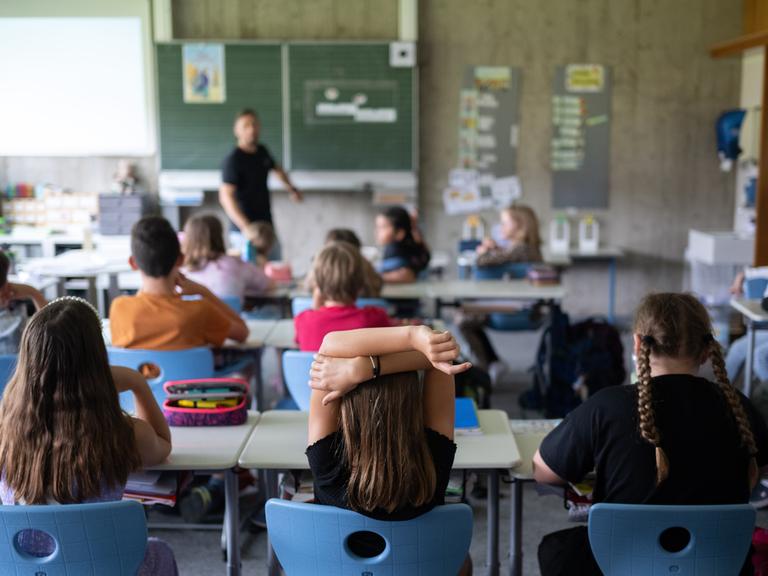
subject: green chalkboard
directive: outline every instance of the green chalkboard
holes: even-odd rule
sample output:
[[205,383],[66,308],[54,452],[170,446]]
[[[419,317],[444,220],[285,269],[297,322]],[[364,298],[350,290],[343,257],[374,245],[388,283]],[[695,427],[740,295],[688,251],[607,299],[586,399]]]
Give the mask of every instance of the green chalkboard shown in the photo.
[[223,158],[234,145],[232,126],[236,113],[243,108],[255,108],[260,115],[262,127],[261,139],[278,161],[283,161],[282,106],[282,66],[280,45],[232,44],[225,46],[225,68],[226,102],[219,104],[192,104],[183,102],[182,65],[182,43],[156,44],[157,57],[160,159],[162,170],[209,170],[218,169]]
[[296,44],[289,47],[290,124],[290,165],[293,170],[413,170],[413,96],[414,68],[390,67],[389,44],[319,44]]

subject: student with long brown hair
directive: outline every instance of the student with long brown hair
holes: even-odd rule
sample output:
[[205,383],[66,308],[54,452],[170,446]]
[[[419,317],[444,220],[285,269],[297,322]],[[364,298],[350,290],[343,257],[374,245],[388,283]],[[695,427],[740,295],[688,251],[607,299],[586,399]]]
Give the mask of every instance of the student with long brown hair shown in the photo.
[[[593,501],[610,503],[707,505],[746,503],[758,480],[759,468],[768,465],[768,433],[765,422],[747,398],[741,395],[729,382],[719,344],[714,340],[709,315],[700,302],[690,294],[662,293],[645,296],[637,311],[634,326],[634,347],[637,358],[638,385],[610,387],[600,391],[571,413],[544,440],[534,458],[534,474],[537,481],[550,484],[578,483],[593,469],[596,474]],[[539,548],[541,574],[601,574],[591,554],[585,526],[546,535]],[[711,363],[717,382],[712,382],[698,376],[699,369],[708,359]]]
[[185,224],[182,251],[184,255],[184,264],[182,271],[188,278],[206,287],[219,298],[236,297],[242,301],[247,296],[259,296],[270,290],[273,286],[271,279],[266,275],[262,267],[227,254],[225,244],[223,227],[219,218],[214,214],[198,214],[191,217]]
[[[109,365],[99,317],[94,308],[84,300],[67,297],[52,301],[32,317],[22,336],[17,368],[5,389],[0,406],[0,497],[3,505],[27,504],[74,503],[121,500],[129,472],[164,462],[171,449],[170,430],[145,379],[135,371]],[[164,543],[150,538],[140,575],[175,576],[177,571],[173,553]],[[45,549],[48,542],[32,535],[20,544],[27,553],[41,556],[50,555],[54,551]],[[136,417],[131,417],[121,410],[117,394],[131,391],[135,397]]]
[[[454,441],[454,390],[453,375],[469,369],[468,363],[453,366],[452,361],[459,356],[459,349],[450,332],[436,332],[424,326],[414,327],[374,328],[331,333],[326,336],[311,369],[312,390],[307,455],[315,480],[315,498],[319,503],[351,509],[369,517],[385,520],[407,520],[418,516],[443,503],[456,448]],[[469,562],[462,574],[472,573]],[[422,380],[417,370],[426,370]]]

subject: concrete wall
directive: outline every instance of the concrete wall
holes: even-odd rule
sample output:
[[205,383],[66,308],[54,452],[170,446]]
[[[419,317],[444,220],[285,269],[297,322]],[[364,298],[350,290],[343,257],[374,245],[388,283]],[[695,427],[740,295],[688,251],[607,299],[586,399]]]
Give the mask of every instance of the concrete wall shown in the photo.
[[[647,289],[679,289],[682,284],[682,256],[688,228],[729,229],[733,222],[733,177],[718,173],[713,121],[722,110],[739,105],[740,60],[712,61],[706,50],[713,43],[741,33],[742,6],[729,0],[678,0],[672,3],[647,0],[421,0],[419,12],[421,203],[428,238],[434,248],[454,249],[462,219],[443,215],[440,192],[456,159],[459,84],[466,65],[519,65],[523,71],[521,144],[519,162],[524,201],[534,206],[545,224],[550,216],[551,182],[549,169],[550,99],[553,67],[570,62],[593,61],[614,67],[610,209],[599,214],[606,242],[620,246],[631,253],[620,269],[619,307],[626,313]],[[397,34],[397,2],[393,0],[229,0],[173,0],[173,34],[178,38],[390,39]],[[329,226],[343,223],[357,228],[366,242],[372,238],[365,226],[373,214],[369,195],[360,193],[310,193],[304,206],[289,206],[285,195],[277,192],[273,198],[276,221],[286,252],[298,270],[302,270]],[[111,173],[112,159],[36,161],[0,158],[0,170],[20,179],[36,179],[40,169],[58,171],[61,183],[79,188],[84,179]],[[604,310],[606,276],[602,267],[578,268],[566,279],[572,292],[566,305],[577,313]],[[154,176],[154,159],[142,160],[142,170]]]

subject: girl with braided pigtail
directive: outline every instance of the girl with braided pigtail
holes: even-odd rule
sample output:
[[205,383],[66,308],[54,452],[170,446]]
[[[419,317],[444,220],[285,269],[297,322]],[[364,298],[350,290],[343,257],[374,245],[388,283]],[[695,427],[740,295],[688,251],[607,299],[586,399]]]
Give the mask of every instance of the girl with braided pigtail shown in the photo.
[[[534,473],[537,481],[552,484],[579,483],[590,471],[595,473],[593,502],[706,505],[746,503],[758,481],[760,469],[768,464],[768,430],[765,422],[749,401],[732,386],[728,378],[720,346],[714,339],[709,314],[696,298],[688,294],[663,293],[646,296],[637,309],[633,329],[638,381],[636,386],[616,386],[602,390],[568,415],[558,427],[545,438],[534,458]],[[539,546],[539,560],[542,575],[601,574],[592,556],[585,525],[547,535]],[[716,383],[698,376],[700,365],[711,362]],[[752,574],[751,565],[747,560],[742,574]]]

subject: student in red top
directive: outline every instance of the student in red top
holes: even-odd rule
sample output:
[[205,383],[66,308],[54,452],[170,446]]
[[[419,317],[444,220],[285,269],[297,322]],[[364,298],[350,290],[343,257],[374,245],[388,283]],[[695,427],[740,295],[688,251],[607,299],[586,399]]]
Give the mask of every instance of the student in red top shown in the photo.
[[301,351],[318,351],[326,334],[332,332],[365,328],[388,327],[392,324],[385,310],[377,307],[358,308],[355,303],[364,286],[364,271],[361,254],[345,242],[333,242],[326,245],[315,258],[312,274],[314,275],[313,309],[304,311],[294,319],[296,338]]

